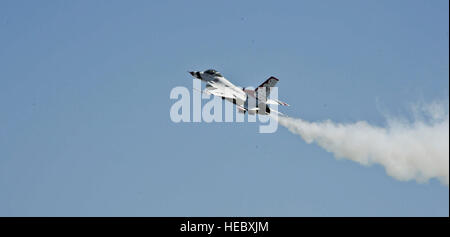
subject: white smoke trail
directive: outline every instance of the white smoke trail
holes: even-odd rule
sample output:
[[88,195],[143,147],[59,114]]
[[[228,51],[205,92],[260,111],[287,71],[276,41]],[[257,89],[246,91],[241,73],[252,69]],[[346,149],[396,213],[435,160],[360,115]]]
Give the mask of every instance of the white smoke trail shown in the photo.
[[414,179],[418,182],[424,182],[432,178],[437,178],[445,185],[449,186],[449,118],[448,103],[435,103],[415,108],[415,122],[409,122],[397,119],[389,118],[386,127],[379,127],[371,125],[364,121],[347,124],[335,123],[329,120],[322,122],[310,122],[300,119],[278,116],[278,122],[292,132],[299,135],[308,143],[314,142],[329,152],[333,153],[335,157],[348,159],[364,165],[379,164],[385,167],[387,174],[399,180],[405,181]]

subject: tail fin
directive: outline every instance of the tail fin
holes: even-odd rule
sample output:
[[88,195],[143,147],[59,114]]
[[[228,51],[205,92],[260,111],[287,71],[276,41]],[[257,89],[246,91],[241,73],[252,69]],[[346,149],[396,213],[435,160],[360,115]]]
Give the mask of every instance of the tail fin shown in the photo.
[[[279,80],[279,79],[276,78],[272,76],[269,78],[254,90],[257,92],[258,96],[259,97],[261,96],[266,98],[260,98],[261,99],[265,101],[270,94],[271,88],[275,86]],[[259,92],[261,92],[262,90],[262,93],[258,93]]]
[[275,86],[279,80],[279,79],[276,78],[272,76],[264,82],[257,88],[256,87],[255,91],[258,92],[258,90],[263,90],[263,93],[257,93],[257,96],[259,100],[265,101],[266,104],[276,104],[285,106],[289,106],[290,105],[286,103],[275,99],[268,99],[268,98],[270,94],[271,88]]
[[261,88],[267,89],[266,90],[266,95],[268,96],[270,92],[270,88],[275,86],[276,84],[276,83],[280,80],[276,78],[272,76],[255,89],[255,91],[257,91]]

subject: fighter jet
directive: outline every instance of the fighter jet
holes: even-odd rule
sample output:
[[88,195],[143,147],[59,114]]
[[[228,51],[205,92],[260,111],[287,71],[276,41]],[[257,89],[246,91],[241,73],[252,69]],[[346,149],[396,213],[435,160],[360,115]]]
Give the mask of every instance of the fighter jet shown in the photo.
[[258,114],[263,115],[267,115],[273,112],[280,114],[278,111],[272,109],[267,105],[272,104],[276,104],[286,106],[290,106],[286,103],[275,99],[268,99],[271,89],[280,80],[272,76],[269,78],[254,90],[239,87],[233,84],[229,81],[219,72],[213,69],[209,69],[204,71],[190,71],[189,73],[194,77],[206,83],[206,89],[201,93],[211,94],[222,98],[236,105],[239,112],[253,115]]

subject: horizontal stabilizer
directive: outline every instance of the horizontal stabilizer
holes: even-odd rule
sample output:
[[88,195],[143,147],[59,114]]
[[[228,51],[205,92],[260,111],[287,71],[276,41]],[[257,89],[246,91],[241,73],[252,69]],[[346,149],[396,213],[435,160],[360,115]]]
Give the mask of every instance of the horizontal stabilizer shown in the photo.
[[286,106],[290,106],[290,105],[284,102],[274,99],[269,99],[265,102],[268,104],[272,104],[274,105],[276,104]]

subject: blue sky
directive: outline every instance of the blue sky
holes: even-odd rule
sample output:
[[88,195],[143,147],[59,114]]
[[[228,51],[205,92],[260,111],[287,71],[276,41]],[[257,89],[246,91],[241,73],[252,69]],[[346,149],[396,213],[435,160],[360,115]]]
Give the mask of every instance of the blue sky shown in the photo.
[[449,24],[448,1],[128,1],[84,1],[0,1],[0,216],[449,216],[449,189],[435,180],[422,184],[398,181],[386,175],[384,168],[377,165],[365,167],[351,161],[339,160],[318,146],[308,144],[281,126],[275,134],[259,134],[257,123],[173,123],[168,113],[174,101],[169,98],[170,90],[177,86],[193,87],[187,71],[215,68],[239,86],[256,86],[272,75],[279,78],[279,97],[292,105],[281,112],[311,121],[330,119],[337,122],[352,122],[363,120],[375,125],[386,125],[384,113],[409,118],[408,108],[415,103],[449,99]]

